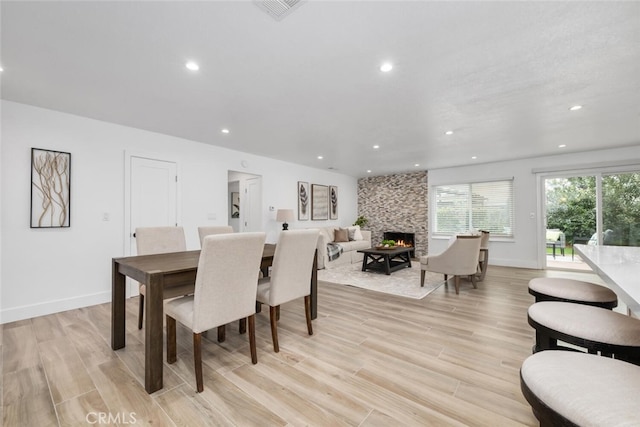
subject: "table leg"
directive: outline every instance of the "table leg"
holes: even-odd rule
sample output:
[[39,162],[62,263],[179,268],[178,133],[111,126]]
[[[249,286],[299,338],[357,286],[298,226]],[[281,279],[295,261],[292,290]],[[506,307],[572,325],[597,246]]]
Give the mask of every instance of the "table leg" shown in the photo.
[[147,293],[145,300],[146,307],[145,340],[145,389],[150,394],[162,388],[163,384],[163,300],[164,277],[161,273],[152,273],[149,277],[149,282],[146,287]]
[[112,260],[112,302],[111,307],[112,311],[111,332],[111,346],[113,350],[116,350],[125,347],[125,320],[126,316],[125,311],[125,276],[118,272],[118,265],[115,260]]
[[390,259],[389,255],[384,255],[384,266],[386,275],[390,275],[391,274],[390,267]]

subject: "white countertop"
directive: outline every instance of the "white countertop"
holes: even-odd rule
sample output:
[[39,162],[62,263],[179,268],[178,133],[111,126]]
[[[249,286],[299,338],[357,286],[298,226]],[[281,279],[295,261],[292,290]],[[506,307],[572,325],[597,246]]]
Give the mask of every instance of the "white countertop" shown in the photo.
[[611,288],[636,316],[640,316],[640,247],[608,246],[582,245],[575,245],[574,248],[581,257]]

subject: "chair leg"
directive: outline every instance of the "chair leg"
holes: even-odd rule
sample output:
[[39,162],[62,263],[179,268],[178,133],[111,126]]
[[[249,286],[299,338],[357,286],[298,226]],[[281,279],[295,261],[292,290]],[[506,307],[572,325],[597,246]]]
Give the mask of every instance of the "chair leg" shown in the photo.
[[471,277],[471,281],[474,289],[477,289],[477,278],[475,274],[472,274]]
[[455,276],[454,277],[454,282],[455,290],[456,294],[459,294],[459,285],[460,279],[458,275],[457,275]]
[[420,278],[421,287],[425,286],[424,285],[425,278],[426,272],[425,270],[421,270],[421,280]]
[[218,326],[217,331],[217,341],[220,342],[224,342],[226,338],[226,326],[224,325],[220,325],[222,326]]
[[138,330],[142,329],[143,324],[144,304],[144,295],[140,294],[139,297],[139,307],[138,326]]
[[276,306],[276,320],[279,321],[280,319],[280,306]]
[[270,307],[270,319],[272,338],[274,348],[274,352],[279,352],[278,338],[277,331],[277,312],[276,307]]
[[535,349],[534,353],[540,351],[557,349],[558,345],[557,344],[557,339],[551,337],[547,334],[543,332],[536,330],[536,343],[534,349]]
[[255,314],[249,316],[248,319],[249,337],[250,349],[252,364],[257,364],[257,353],[256,349],[255,328]]
[[175,362],[176,360],[177,347],[176,342],[176,320],[168,315],[166,315],[167,341],[167,363],[171,364]]
[[201,342],[201,333],[193,333],[194,362],[195,374],[196,378],[197,392],[199,393],[203,391],[203,378],[202,365]]
[[480,281],[483,281],[485,277],[488,266],[488,250],[485,254],[485,258],[483,262],[482,262],[480,278]]
[[246,319],[244,317],[243,319],[239,319],[239,334],[243,334],[246,333],[247,323]]
[[309,335],[313,335],[313,332],[311,320],[311,312],[310,295],[306,295],[304,298],[305,311],[307,327]]

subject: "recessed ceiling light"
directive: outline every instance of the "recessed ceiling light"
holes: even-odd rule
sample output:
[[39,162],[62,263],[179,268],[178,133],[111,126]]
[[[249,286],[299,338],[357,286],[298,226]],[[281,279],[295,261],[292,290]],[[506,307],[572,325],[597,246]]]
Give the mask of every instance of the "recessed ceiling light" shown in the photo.
[[454,132],[451,130],[447,131],[446,130],[445,135],[452,135]]
[[192,71],[198,71],[199,69],[199,65],[196,63],[192,61],[190,61],[185,64],[186,68]]
[[220,131],[225,134],[229,134],[230,133],[229,129],[224,128]]
[[381,147],[378,145],[373,145],[373,149],[378,149]]
[[323,158],[324,157],[320,155],[316,157],[318,158],[316,159],[322,160]]
[[370,170],[365,171],[368,173],[369,173],[373,172]]
[[477,160],[477,156],[472,156],[471,159],[475,160],[476,158]]
[[558,145],[558,148],[565,148],[566,146],[566,144],[562,144]]
[[417,163],[413,165],[416,167],[417,167],[421,166]]
[[583,108],[581,105],[575,105],[569,108],[570,111],[575,111],[579,110]]
[[388,72],[392,70],[393,68],[393,64],[389,63],[390,62],[385,62],[380,66],[380,70],[383,72]]
[[0,72],[3,72],[4,71],[2,67],[0,67]]

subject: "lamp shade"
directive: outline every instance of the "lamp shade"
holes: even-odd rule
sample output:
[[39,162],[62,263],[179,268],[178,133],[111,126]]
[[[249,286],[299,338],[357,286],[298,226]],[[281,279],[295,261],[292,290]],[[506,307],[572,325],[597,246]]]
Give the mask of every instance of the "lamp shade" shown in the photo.
[[290,222],[294,220],[294,213],[292,209],[278,209],[277,212],[276,217],[276,221],[278,222],[282,222],[286,223]]

